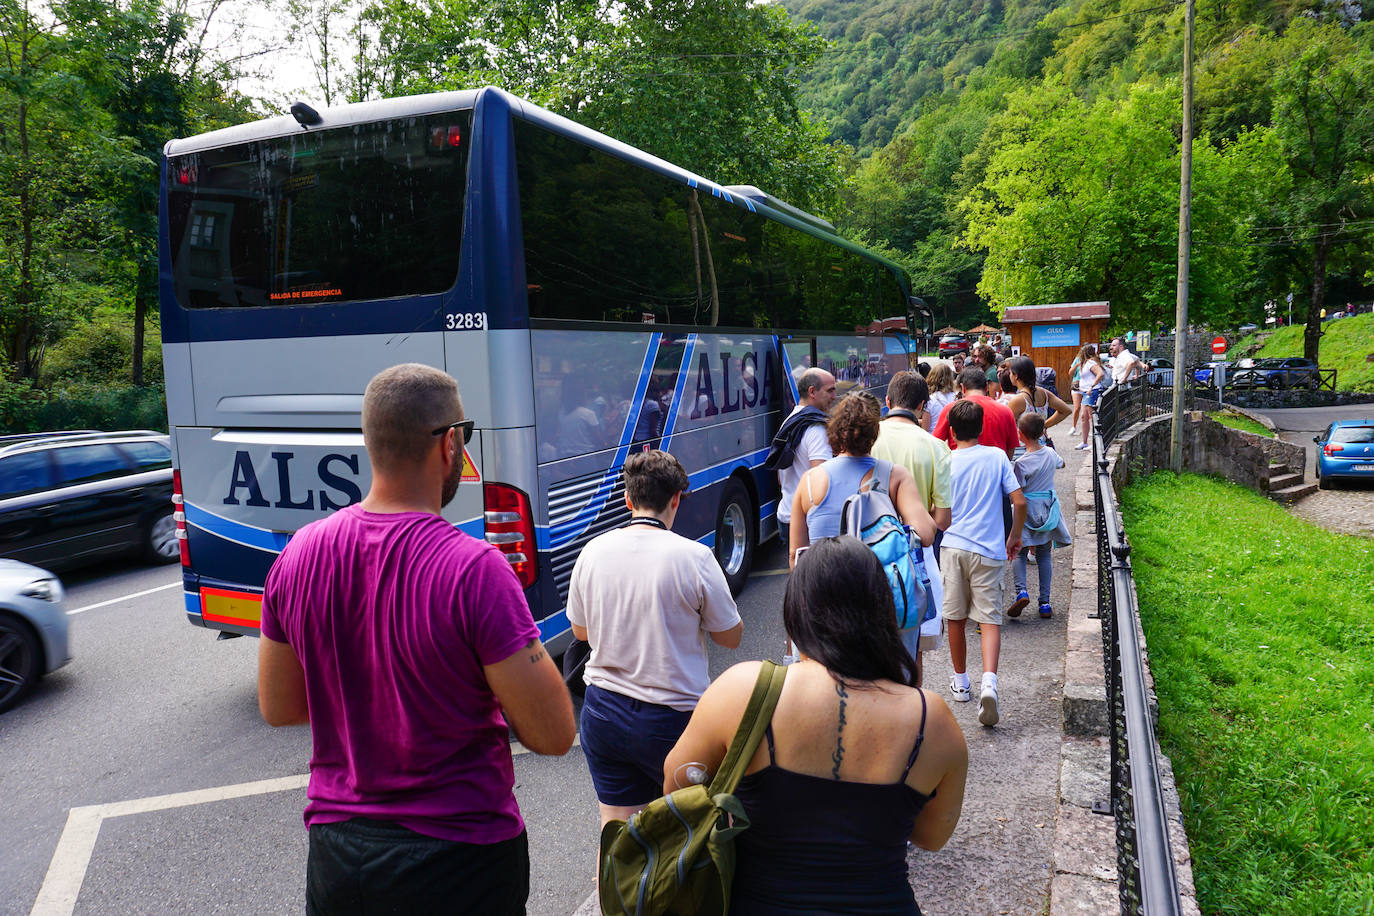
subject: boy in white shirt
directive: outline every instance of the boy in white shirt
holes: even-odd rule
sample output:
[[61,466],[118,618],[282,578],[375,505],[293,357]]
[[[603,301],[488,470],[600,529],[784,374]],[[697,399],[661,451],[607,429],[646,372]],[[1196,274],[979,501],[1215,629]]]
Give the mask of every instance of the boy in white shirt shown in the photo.
[[[977,444],[983,425],[983,409],[975,400],[962,400],[950,406],[947,417],[957,446],[951,456],[951,525],[945,533],[939,559],[944,595],[942,613],[948,625],[951,660],[954,673],[950,687],[954,701],[967,702],[971,697],[971,684],[967,672],[966,622],[970,617],[980,625],[983,672],[978,720],[985,726],[995,725],[999,719],[997,681],[1005,560],[1019,550],[1026,513],[1026,501],[1005,450]],[[1010,534],[1003,540],[1002,500],[1005,493],[1014,508]]]

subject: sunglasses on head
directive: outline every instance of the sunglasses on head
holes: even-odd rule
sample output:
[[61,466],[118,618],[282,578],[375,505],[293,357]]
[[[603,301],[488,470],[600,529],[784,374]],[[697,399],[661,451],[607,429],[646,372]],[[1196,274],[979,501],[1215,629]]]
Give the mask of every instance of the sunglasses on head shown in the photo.
[[452,429],[456,429],[461,430],[462,442],[465,445],[470,442],[474,429],[475,421],[471,419],[465,419],[448,424],[432,430],[432,435],[437,437]]

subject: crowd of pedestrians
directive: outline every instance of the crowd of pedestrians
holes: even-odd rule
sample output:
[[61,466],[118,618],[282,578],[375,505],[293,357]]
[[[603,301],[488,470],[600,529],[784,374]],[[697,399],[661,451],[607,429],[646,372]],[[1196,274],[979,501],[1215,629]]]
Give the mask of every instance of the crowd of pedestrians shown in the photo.
[[[1040,617],[1051,617],[1052,550],[1071,541],[1055,495],[1054,473],[1064,466],[1045,431],[1068,418],[1088,420],[1107,371],[1090,345],[1075,363],[1073,407],[1037,383],[1035,362],[978,345],[960,372],[943,363],[892,376],[884,404],[860,388],[838,399],[835,375],[809,368],[796,379],[798,403],[777,434],[766,465],[779,473],[778,525],[791,567],[782,607],[787,675],[766,732],[735,793],[751,825],[738,836],[732,913],[920,913],[906,875],[907,846],[940,849],[958,824],[969,758],[963,734],[946,701],[971,701],[966,624],[973,619],[982,650],[977,720],[989,728],[999,722],[998,668],[1002,624],[1029,605],[1027,569],[1035,561]],[[561,674],[542,646],[518,581],[498,549],[457,530],[438,514],[455,493],[470,430],[454,380],[437,370],[410,363],[380,372],[364,393],[362,424],[373,484],[362,502],[300,529],[268,575],[263,601],[258,691],[263,717],[273,725],[310,723],[314,747],[305,819],[309,832],[307,912],[523,912],[529,889],[529,854],[514,788],[508,730],[536,754],[565,754],[575,738],[572,704]],[[624,460],[627,525],[594,538],[582,549],[569,582],[567,614],[574,636],[591,644],[578,729],[603,826],[626,819],[666,793],[708,780],[722,764],[759,677],[761,662],[742,661],[711,683],[705,642],[737,649],[744,625],[712,551],[671,531],[689,479],[676,457],[651,448]],[[891,575],[865,542],[841,532],[846,500],[872,490],[887,495],[931,579],[937,637],[923,641],[921,626],[900,628]],[[922,686],[922,650],[946,637],[953,673],[947,692]],[[1009,564],[1016,597],[1004,600]]]

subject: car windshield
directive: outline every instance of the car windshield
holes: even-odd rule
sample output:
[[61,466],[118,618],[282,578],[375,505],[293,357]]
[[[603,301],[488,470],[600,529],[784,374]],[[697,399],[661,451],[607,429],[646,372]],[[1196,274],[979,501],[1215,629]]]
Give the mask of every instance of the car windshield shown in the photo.
[[1347,427],[1338,427],[1333,431],[1329,441],[1333,443],[1354,444],[1374,444],[1374,426],[1351,426]]

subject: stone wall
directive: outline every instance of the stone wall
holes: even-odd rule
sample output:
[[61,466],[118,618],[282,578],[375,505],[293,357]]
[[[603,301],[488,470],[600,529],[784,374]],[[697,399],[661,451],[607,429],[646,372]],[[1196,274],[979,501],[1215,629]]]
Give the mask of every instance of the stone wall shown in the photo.
[[[1303,448],[1277,439],[1237,430],[1219,424],[1199,412],[1185,414],[1183,425],[1183,465],[1185,470],[1196,473],[1215,474],[1262,493],[1269,489],[1269,467],[1271,462],[1285,465],[1294,473],[1305,474],[1306,453]],[[1170,467],[1171,416],[1163,416],[1135,425],[1119,436],[1113,446],[1115,461],[1112,470],[1113,484],[1118,493],[1135,478]]]

